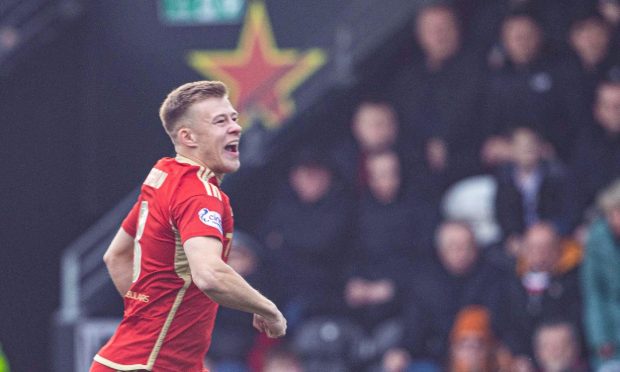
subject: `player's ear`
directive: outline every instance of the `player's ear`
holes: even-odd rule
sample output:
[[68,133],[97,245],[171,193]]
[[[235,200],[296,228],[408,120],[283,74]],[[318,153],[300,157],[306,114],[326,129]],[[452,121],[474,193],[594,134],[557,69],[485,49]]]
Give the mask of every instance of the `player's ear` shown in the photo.
[[177,135],[177,142],[185,146],[190,147],[196,147],[196,142],[194,133],[192,132],[190,128],[186,127],[183,127],[178,130]]

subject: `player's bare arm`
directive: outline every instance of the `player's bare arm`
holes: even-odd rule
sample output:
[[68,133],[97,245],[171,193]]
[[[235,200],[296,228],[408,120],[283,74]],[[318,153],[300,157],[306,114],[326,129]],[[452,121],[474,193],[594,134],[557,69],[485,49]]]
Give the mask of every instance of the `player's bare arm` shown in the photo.
[[222,249],[222,243],[217,239],[210,237],[195,237],[189,239],[185,242],[184,247],[191,271],[194,284],[202,291],[220,305],[255,314],[254,319],[254,327],[260,331],[264,331],[270,337],[282,337],[286,331],[286,320],[273,302],[268,299],[251,286],[233,269],[221,259]]
[[123,297],[126,294],[132,282],[133,260],[133,256],[134,238],[130,235],[122,228],[120,228],[104,255],[103,259],[106,265],[112,280],[116,288]]

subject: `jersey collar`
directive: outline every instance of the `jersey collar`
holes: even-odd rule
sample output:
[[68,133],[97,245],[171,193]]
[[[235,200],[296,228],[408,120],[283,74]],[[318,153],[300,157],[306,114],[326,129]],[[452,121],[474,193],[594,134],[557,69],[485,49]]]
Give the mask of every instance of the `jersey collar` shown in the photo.
[[217,175],[205,165],[197,160],[188,157],[177,153],[175,159],[177,162],[194,166],[199,166],[200,170],[198,174],[199,178],[204,179],[202,180],[208,181],[212,178],[214,178],[218,187],[224,175]]

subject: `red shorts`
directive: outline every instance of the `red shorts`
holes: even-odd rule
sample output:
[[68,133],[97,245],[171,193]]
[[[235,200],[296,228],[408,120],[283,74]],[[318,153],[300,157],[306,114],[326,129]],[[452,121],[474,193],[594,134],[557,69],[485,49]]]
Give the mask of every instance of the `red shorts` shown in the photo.
[[[89,372],[117,372],[117,370],[111,368],[99,363],[95,361],[94,360]],[[133,371],[129,371],[132,372],[149,372],[146,370],[135,370]],[[209,372],[209,370],[208,369],[203,367],[203,371],[201,372]]]

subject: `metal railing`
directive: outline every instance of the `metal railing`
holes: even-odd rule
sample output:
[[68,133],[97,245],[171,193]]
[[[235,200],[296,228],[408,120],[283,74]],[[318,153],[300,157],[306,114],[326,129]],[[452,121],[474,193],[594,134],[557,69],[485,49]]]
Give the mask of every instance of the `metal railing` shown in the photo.
[[84,11],[84,0],[5,0],[0,3],[0,74],[6,74],[17,61],[30,50],[41,43],[49,42],[64,25],[82,15]]

